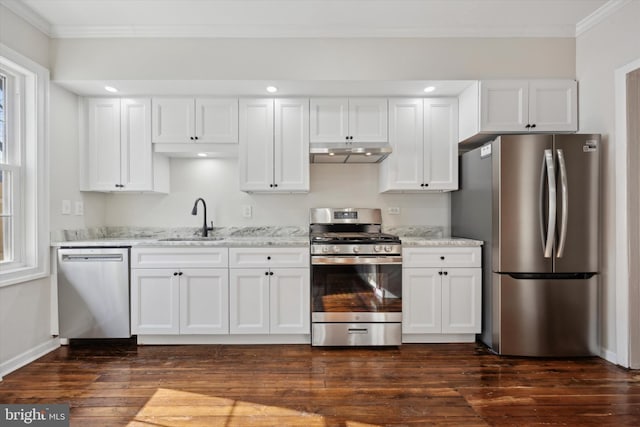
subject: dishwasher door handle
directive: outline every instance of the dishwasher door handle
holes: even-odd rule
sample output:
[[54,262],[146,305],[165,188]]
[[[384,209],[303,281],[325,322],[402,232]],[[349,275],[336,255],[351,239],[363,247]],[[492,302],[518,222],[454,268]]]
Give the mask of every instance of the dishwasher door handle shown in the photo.
[[62,262],[123,262],[123,254],[72,254],[74,255],[62,254]]

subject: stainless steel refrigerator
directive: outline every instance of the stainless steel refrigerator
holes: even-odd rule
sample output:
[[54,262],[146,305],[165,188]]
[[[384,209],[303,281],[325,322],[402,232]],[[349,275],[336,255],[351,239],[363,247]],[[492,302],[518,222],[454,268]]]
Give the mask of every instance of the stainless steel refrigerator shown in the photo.
[[505,355],[554,357],[597,354],[598,331],[599,185],[600,136],[592,134],[530,135],[505,135],[460,156],[460,190],[452,193],[452,234],[483,240],[483,308],[481,340],[497,353]]

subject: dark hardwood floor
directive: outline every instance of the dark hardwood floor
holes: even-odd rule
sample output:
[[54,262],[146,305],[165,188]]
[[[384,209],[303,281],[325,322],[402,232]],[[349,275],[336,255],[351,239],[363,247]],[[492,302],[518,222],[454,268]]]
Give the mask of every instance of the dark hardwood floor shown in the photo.
[[468,426],[507,425],[640,426],[640,372],[628,371],[597,358],[540,360],[495,356],[478,344],[403,345],[399,348],[320,348],[303,345],[261,346],[138,346],[120,343],[116,345],[96,343],[63,347],[4,378],[0,385],[0,403],[70,403],[72,426],[342,426],[346,427],[435,425]]

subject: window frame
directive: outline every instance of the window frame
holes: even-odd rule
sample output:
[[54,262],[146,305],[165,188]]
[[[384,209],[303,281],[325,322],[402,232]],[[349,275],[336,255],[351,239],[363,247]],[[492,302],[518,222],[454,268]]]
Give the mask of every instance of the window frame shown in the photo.
[[[13,188],[11,212],[13,219],[13,260],[1,264],[0,271],[0,287],[8,286],[49,276],[49,252],[48,159],[48,113],[49,71],[45,68],[26,57],[0,43],[0,68],[15,79],[14,84],[7,87],[17,87],[18,93],[8,104],[6,113],[8,120],[7,126],[18,127],[12,130],[17,133],[7,138],[17,142],[18,146],[9,148],[10,159],[0,168],[11,171],[11,188]],[[13,98],[14,92],[7,92],[7,99]],[[15,118],[11,111],[20,113]]]

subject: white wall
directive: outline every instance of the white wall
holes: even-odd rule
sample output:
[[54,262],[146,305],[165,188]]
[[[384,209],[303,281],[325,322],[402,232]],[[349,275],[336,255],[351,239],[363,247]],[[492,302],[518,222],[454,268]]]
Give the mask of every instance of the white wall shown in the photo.
[[[136,194],[114,194],[107,196],[106,211],[107,225],[162,226],[202,226],[202,212],[196,218],[190,214],[194,202],[197,197],[203,197],[207,201],[208,216],[217,226],[288,225],[308,226],[309,207],[332,206],[379,207],[384,208],[392,206],[401,208],[401,215],[387,215],[385,210],[383,221],[386,225],[409,224],[437,225],[450,229],[449,195],[441,193],[404,195],[400,194],[378,194],[378,165],[372,164],[329,165],[311,164],[311,192],[307,194],[249,194],[239,191],[238,159],[183,159],[173,158],[171,162],[171,191],[170,195]],[[243,205],[252,205],[254,218],[246,219],[241,215]]]
[[361,39],[178,39],[62,39],[52,41],[52,80],[143,80],[148,79],[253,80],[272,79],[295,80],[399,80],[555,77],[575,78],[575,40],[571,38],[525,38],[507,39],[503,38]]
[[[0,379],[3,374],[12,370],[35,357],[46,352],[55,345],[50,333],[51,328],[50,291],[50,279],[41,279],[0,288]],[[14,50],[48,68],[48,38],[30,25],[0,5],[0,43],[4,44]]]
[[617,358],[616,325],[616,289],[622,287],[627,287],[616,278],[616,258],[622,254],[616,253],[616,227],[627,227],[616,222],[616,184],[616,168],[625,168],[625,164],[616,164],[616,151],[621,149],[615,133],[615,105],[614,74],[615,70],[631,62],[640,58],[640,25],[640,1],[631,1],[624,8],[578,37],[576,43],[576,72],[580,87],[579,109],[580,113],[580,130],[584,132],[597,132],[603,134],[604,141],[602,153],[602,234],[601,273],[603,321],[602,337],[601,342],[608,359],[615,362]]

